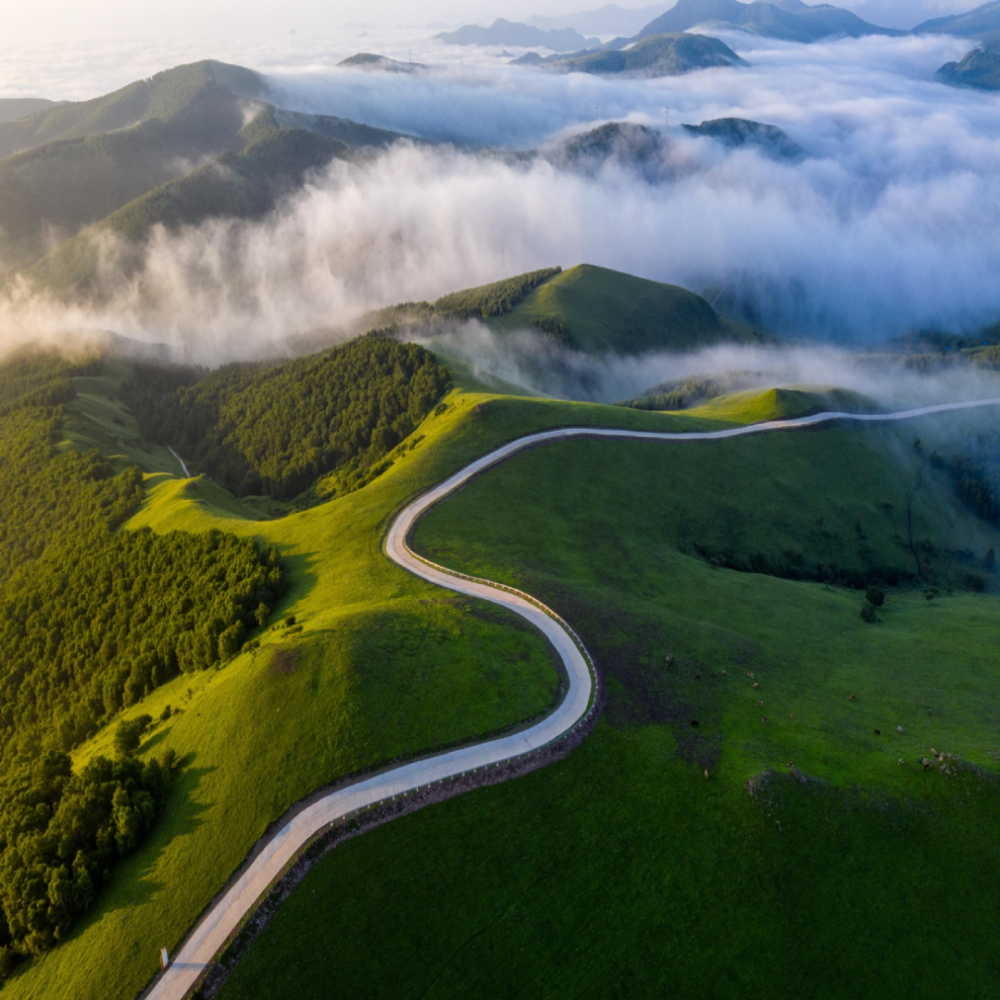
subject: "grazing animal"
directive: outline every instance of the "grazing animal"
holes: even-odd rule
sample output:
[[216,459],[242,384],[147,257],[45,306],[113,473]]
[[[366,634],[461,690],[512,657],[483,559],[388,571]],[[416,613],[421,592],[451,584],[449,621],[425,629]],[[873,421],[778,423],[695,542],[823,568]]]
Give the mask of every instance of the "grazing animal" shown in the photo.
[[762,716],[762,722],[766,723],[768,721],[767,718],[767,717]]
[[704,775],[707,780],[709,777],[709,772],[708,768],[704,768]]
[[752,679],[754,679],[754,673],[749,671],[747,676]]
[[849,697],[849,700],[856,700],[856,696],[852,693]]
[[695,673],[697,674],[693,675],[695,676],[695,679],[699,679],[700,681],[700,674]]
[[899,758],[898,764],[902,765],[904,761],[903,758]]
[[930,767],[930,761],[927,759],[925,757],[922,761],[922,763],[924,770],[928,770]]
[[757,707],[763,707],[762,704],[762,700],[758,700],[756,704],[757,704]]
[[712,671],[712,677],[716,677],[717,675],[715,671]]
[[903,728],[900,724],[900,726],[897,726],[897,732],[899,733],[903,733]]
[[692,719],[694,720],[691,720],[690,725],[693,727],[697,727],[699,726],[699,722],[700,721]]
[[665,663],[669,666],[673,663],[673,658],[671,655],[667,655],[665,659]]
[[760,685],[758,684],[760,683],[756,682],[752,685],[754,689],[758,689]]
[[722,676],[726,676],[726,671],[724,670],[722,670]]
[[881,735],[880,730],[881,729],[875,729],[874,732],[875,735]]
[[938,753],[935,748],[931,748],[931,752],[933,756],[938,757]]

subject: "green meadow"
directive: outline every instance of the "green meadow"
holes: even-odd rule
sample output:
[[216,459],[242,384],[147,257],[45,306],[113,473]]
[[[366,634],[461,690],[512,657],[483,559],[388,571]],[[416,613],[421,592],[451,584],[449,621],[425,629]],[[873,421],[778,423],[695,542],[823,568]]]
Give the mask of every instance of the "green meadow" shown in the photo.
[[[807,560],[826,558],[828,545],[861,565],[893,556],[921,461],[912,439],[957,434],[959,427],[928,420],[876,432],[845,427],[707,443],[568,442],[516,456],[433,509],[414,532],[417,550],[448,566],[516,585],[546,601],[577,628],[605,675],[609,700],[596,732],[566,760],[521,779],[424,810],[338,848],[311,873],[236,969],[220,995],[231,1000],[279,995],[337,996],[706,996],[991,996],[1000,966],[992,885],[1000,872],[997,716],[1000,682],[994,638],[1000,619],[996,596],[918,582],[891,589],[874,625],[861,620],[864,591],[718,568],[690,551],[694,540],[779,551],[795,542]],[[997,533],[958,508],[943,483],[927,482],[914,501],[914,517],[936,548],[995,545]],[[948,575],[944,559],[923,570]]]
[[[170,704],[171,718],[156,722],[140,750],[140,758],[175,750],[182,765],[166,808],[143,846],[117,865],[95,906],[56,949],[17,967],[0,992],[12,997],[132,998],[155,971],[160,946],[174,947],[272,822],[313,790],[339,778],[523,724],[549,709],[558,693],[558,675],[545,642],[499,609],[437,590],[392,565],[382,554],[382,538],[392,517],[409,498],[503,441],[554,424],[601,422],[633,427],[691,426],[691,422],[623,409],[492,398],[458,389],[445,398],[442,412],[431,416],[390,455],[391,467],[366,487],[326,504],[276,520],[264,520],[253,498],[241,502],[205,478],[177,479],[173,456],[144,452],[147,499],[124,529],[201,532],[217,528],[279,547],[289,588],[260,639],[260,649],[245,651],[220,669],[178,676],[127,710],[73,754],[78,767],[97,754],[111,754],[114,725],[145,713],[157,719]],[[78,447],[89,447],[88,434],[121,432],[127,444],[129,427],[116,424],[115,377],[90,381],[69,408],[64,433]]]

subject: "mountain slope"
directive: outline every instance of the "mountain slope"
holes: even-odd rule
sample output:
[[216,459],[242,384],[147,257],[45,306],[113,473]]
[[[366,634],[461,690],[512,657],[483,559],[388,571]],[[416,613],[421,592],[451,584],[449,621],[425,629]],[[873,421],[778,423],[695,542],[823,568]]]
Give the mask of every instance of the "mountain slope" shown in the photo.
[[796,0],[781,0],[781,4],[758,1],[748,4],[733,0],[680,0],[675,7],[647,25],[639,33],[639,37],[655,34],[682,32],[699,24],[712,21],[730,23],[764,36],[799,42],[811,42],[834,36],[860,37],[873,34],[896,35],[902,33],[870,24],[849,11],[827,5],[811,6]]
[[748,65],[735,52],[718,39],[699,35],[679,33],[646,36],[627,49],[619,50],[612,49],[555,60],[545,60],[543,65],[549,68],[570,72],[581,72],[599,74],[613,74],[624,73],[654,77],[678,75],[705,68]]
[[804,150],[781,129],[775,126],[750,120],[730,117],[705,121],[698,125],[682,125],[687,133],[711,138],[731,148],[739,148],[745,146],[753,146],[770,155],[780,158],[794,159],[804,154]]
[[966,13],[931,19],[916,26],[913,30],[913,34],[947,34],[963,37],[976,37],[1000,30],[1000,0],[993,1]]
[[971,50],[961,61],[945,63],[937,72],[938,79],[950,85],[971,87],[986,90],[1000,90],[1000,51],[993,48]]
[[[167,121],[189,111],[201,101],[208,102],[203,114],[211,109],[215,90],[246,98],[260,98],[266,94],[266,85],[262,77],[253,71],[211,60],[206,60],[161,72],[146,80],[138,81],[110,94],[87,101],[61,104],[21,120],[0,125],[0,158],[57,139],[71,139],[130,127],[155,118]],[[205,117],[205,132],[211,131],[213,119]]]
[[150,191],[70,239],[33,265],[26,274],[36,285],[63,300],[105,301],[114,294],[116,282],[129,282],[143,262],[144,240],[155,226],[162,225],[169,229],[198,224],[212,218],[258,219],[268,212],[280,197],[296,188],[309,170],[321,168],[336,157],[351,156],[349,148],[339,140],[300,128],[281,129],[271,114],[260,125],[262,134],[241,153],[226,152],[188,175]]
[[[308,130],[351,146],[385,147],[400,136],[339,118],[280,110],[246,94],[265,92],[263,79],[247,70],[210,61],[176,68],[95,101],[59,106],[13,124],[6,134],[8,140],[25,141],[25,130],[34,130],[34,138],[56,132],[58,136],[0,161],[0,268],[26,267],[63,241],[153,189],[188,174],[224,152],[241,153],[266,131],[284,128]],[[125,113],[139,115],[142,120],[117,128]]]
[[0,124],[12,122],[44,110],[54,107],[58,103],[47,99],[35,98],[5,98],[0,100]]
[[227,150],[241,151],[245,143],[241,133],[246,119],[247,99],[218,81],[235,82],[246,90],[252,82],[262,86],[257,75],[238,68],[207,62],[175,68],[94,101],[57,106],[0,128],[0,150],[9,153],[15,145],[23,149],[0,162],[0,265],[17,266],[32,262],[57,243],[151,189],[187,173],[201,161]]
[[573,29],[561,29],[544,31],[519,22],[511,22],[499,17],[489,28],[473,25],[467,25],[455,31],[438,33],[435,37],[446,44],[457,45],[508,45],[528,47],[535,46],[544,47],[557,52],[569,52],[600,45],[599,39],[588,39]]
[[533,15],[525,20],[528,25],[544,30],[571,28],[583,34],[613,36],[631,36],[656,17],[665,12],[672,5],[668,1],[640,8],[624,8],[615,3],[608,3],[596,9],[562,16],[545,16]]

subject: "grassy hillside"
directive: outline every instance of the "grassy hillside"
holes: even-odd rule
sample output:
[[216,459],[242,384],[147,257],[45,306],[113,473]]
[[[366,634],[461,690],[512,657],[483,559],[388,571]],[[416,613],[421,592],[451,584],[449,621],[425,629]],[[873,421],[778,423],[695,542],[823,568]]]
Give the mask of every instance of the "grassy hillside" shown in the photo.
[[751,338],[747,332],[721,319],[704,299],[677,286],[655,282],[584,263],[547,280],[506,313],[489,321],[490,327],[500,333],[533,327],[585,352],[635,354],[659,350],[687,350],[726,340],[742,340]]
[[[141,473],[132,466],[116,474],[111,462],[93,448],[59,449],[62,426],[80,383],[98,381],[94,359],[75,363],[41,352],[25,352],[0,368],[0,388],[5,412],[0,427],[0,718],[0,979],[22,958],[43,953],[66,937],[82,912],[92,905],[118,863],[143,841],[168,797],[173,762],[100,761],[73,775],[68,752],[86,742],[120,713],[178,674],[192,672],[231,660],[251,631],[264,623],[284,587],[277,552],[263,553],[254,541],[214,532],[199,535],[117,531],[142,503]],[[113,756],[130,758],[128,746]]]
[[820,412],[834,411],[851,413],[870,412],[877,408],[873,402],[856,393],[832,387],[812,386],[786,386],[763,390],[751,389],[721,395],[686,410],[687,415],[740,424],[746,424],[804,416]]
[[[869,784],[895,780],[897,751],[866,734],[890,715],[907,726],[907,757],[928,734],[909,730],[917,701],[933,709],[934,743],[986,764],[992,679],[972,623],[991,628],[992,598],[893,590],[876,626],[861,622],[858,593],[716,568],[686,546],[695,541],[780,553],[796,543],[847,561],[894,555],[903,511],[922,461],[910,438],[919,432],[928,451],[954,438],[955,427],[904,427],[897,472],[889,461],[892,439],[835,431],[699,447],[583,442],[530,453],[482,478],[431,516],[417,541],[439,556],[534,588],[580,625],[609,675],[614,702],[597,735],[553,775],[512,784],[486,819],[504,839],[504,864],[518,875],[499,886],[478,869],[487,840],[452,835],[485,815],[434,808],[428,833],[391,841],[404,878],[438,835],[437,855],[461,873],[460,887],[432,863],[422,890],[386,883],[390,868],[373,857],[364,891],[340,899],[341,926],[306,905],[308,928],[292,928],[299,943],[321,932],[341,991],[410,992],[413,974],[447,972],[441,987],[474,994],[479,971],[497,981],[487,953],[459,951],[462,913],[477,931],[508,909],[524,939],[485,930],[477,939],[521,960],[504,964],[514,988],[544,968],[558,975],[562,961],[536,944],[563,940],[552,932],[553,913],[580,936],[575,916],[595,878],[608,906],[587,908],[586,949],[618,959],[651,983],[681,942],[697,940],[700,948],[676,953],[683,969],[716,969],[698,958],[723,922],[757,925],[753,888],[790,869],[804,887],[822,871],[837,886],[852,870],[801,848],[786,856],[759,838],[778,829],[741,790],[748,772],[787,758],[828,782],[819,799],[797,799],[799,785],[779,786],[788,808],[810,816],[798,844],[854,836],[858,851],[881,860],[893,844],[935,901],[942,881],[967,878],[981,817],[943,799],[928,800],[951,816],[950,828],[908,812],[905,841],[877,810],[839,790],[855,779]],[[288,806],[327,781],[426,750],[506,728],[547,710],[558,681],[544,642],[492,608],[441,593],[391,565],[380,551],[389,518],[406,500],[497,444],[541,427],[583,423],[666,429],[705,427],[707,421],[620,408],[485,396],[457,388],[389,455],[391,467],[365,488],[293,516],[267,521],[205,479],[179,480],[165,472],[146,477],[146,499],[127,527],[200,534],[215,528],[279,548],[291,587],[260,643],[219,668],[170,679],[116,718],[159,717],[139,752],[140,761],[173,749],[183,764],[161,818],[145,844],[119,864],[96,905],[59,947],[15,972],[0,997],[131,998],[153,972],[159,945],[172,948],[260,835]],[[954,506],[945,471],[928,470],[913,517],[918,539],[934,543],[925,570],[948,574],[946,547],[994,545],[996,530]],[[285,934],[277,956],[248,964],[231,988],[324,995],[333,972],[301,959]],[[800,720],[758,731],[741,692],[709,687],[707,672],[723,662],[734,680],[752,668]],[[742,887],[693,927],[660,886],[696,885],[707,869],[720,887]],[[643,959],[649,939],[634,922],[638,898],[647,913],[666,913],[686,932],[659,944],[662,964]],[[105,397],[100,429],[121,428],[101,375],[79,375],[80,396]],[[803,897],[795,897],[757,936],[769,955]],[[745,880],[740,831],[770,859],[768,873]],[[73,754],[76,769],[111,747],[113,729],[106,727]],[[914,849],[953,837],[963,846],[913,865]],[[704,760],[725,785],[706,810],[691,791],[719,787],[701,777]],[[939,684],[942,661],[967,671],[957,694]],[[832,922],[857,912],[859,897],[850,880]],[[854,872],[899,886],[887,860]],[[580,864],[565,864],[566,837],[585,848]],[[382,850],[384,831],[357,842],[349,850]],[[863,827],[835,824],[844,809],[865,816]],[[697,850],[664,850],[700,830]],[[414,900],[442,900],[430,916]],[[609,981],[598,976],[589,987],[606,996]],[[810,924],[825,943],[832,923]],[[673,672],[659,669],[667,652],[676,658]],[[894,928],[916,926],[908,909]],[[552,903],[553,884],[570,892]]]
[[706,36],[681,34],[653,34],[643,38],[627,49],[598,51],[556,60],[546,60],[543,65],[568,72],[580,72],[600,74],[617,74],[622,73],[654,77],[678,75],[701,69],[726,66],[742,66],[747,64],[733,50],[717,39]]
[[[812,545],[818,516],[845,551],[858,547],[857,517],[872,547],[892,548],[915,472],[911,439],[958,434],[959,428],[922,421],[885,434],[839,429],[708,444],[568,443],[519,455],[435,508],[416,530],[416,547],[446,564],[515,584],[549,602],[579,629],[606,678],[609,703],[597,730],[569,759],[535,774],[422,812],[338,848],[311,873],[251,950],[220,995],[227,1000],[253,1000],[284,991],[319,998],[335,976],[338,996],[538,996],[887,997],[988,996],[999,969],[989,932],[1000,859],[993,832],[1000,816],[993,708],[1000,691],[991,636],[1000,623],[997,597],[892,590],[874,625],[861,620],[857,592],[711,567],[684,554],[679,538],[728,530],[751,546]],[[925,484],[918,513],[941,546],[981,527]]]
[[[264,633],[259,650],[248,650],[219,670],[201,671],[169,681],[118,718],[148,714],[158,719],[169,703],[171,717],[155,726],[140,752],[140,760],[174,749],[183,765],[162,817],[145,845],[118,867],[94,909],[58,948],[16,971],[0,993],[3,997],[131,998],[156,968],[156,950],[161,942],[172,948],[264,830],[289,806],[324,782],[424,750],[505,729],[550,707],[558,681],[545,643],[490,607],[444,595],[391,565],[381,553],[380,539],[390,516],[409,498],[502,441],[545,425],[593,420],[628,426],[691,426],[690,422],[632,411],[527,400],[498,400],[457,390],[417,429],[418,444],[393,449],[391,469],[364,489],[302,513],[268,522],[240,515],[240,504],[203,480],[184,481],[162,474],[147,478],[148,499],[129,527],[198,532],[217,528],[278,546],[292,588],[276,612],[280,627]],[[73,755],[77,767],[111,747],[112,733],[106,728]]]

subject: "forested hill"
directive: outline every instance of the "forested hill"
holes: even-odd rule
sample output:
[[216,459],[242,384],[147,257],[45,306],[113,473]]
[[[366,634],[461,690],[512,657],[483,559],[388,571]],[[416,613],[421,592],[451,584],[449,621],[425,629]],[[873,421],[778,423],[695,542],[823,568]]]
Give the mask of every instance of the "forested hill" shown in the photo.
[[0,977],[20,955],[38,954],[62,939],[94,897],[116,859],[131,852],[150,829],[167,792],[172,761],[133,761],[129,743],[118,761],[99,759],[75,776],[66,753],[179,671],[194,671],[227,661],[266,619],[284,587],[278,552],[259,550],[255,541],[217,532],[201,535],[121,532],[115,529],[140,506],[142,476],[134,466],[115,476],[110,462],[100,452],[59,451],[65,401],[73,397],[71,377],[92,372],[99,360],[80,365],[41,353],[0,363],[0,684]]
[[[308,357],[281,363],[242,363],[225,366],[193,384],[178,387],[186,372],[151,366],[140,367],[124,391],[146,438],[173,445],[193,471],[204,472],[240,496],[265,494],[281,499],[293,499],[323,479],[314,498],[326,498],[358,487],[380,471],[387,455],[413,431],[439,400],[449,382],[448,372],[423,348],[374,334]],[[191,382],[198,376],[193,371],[186,374]]]

